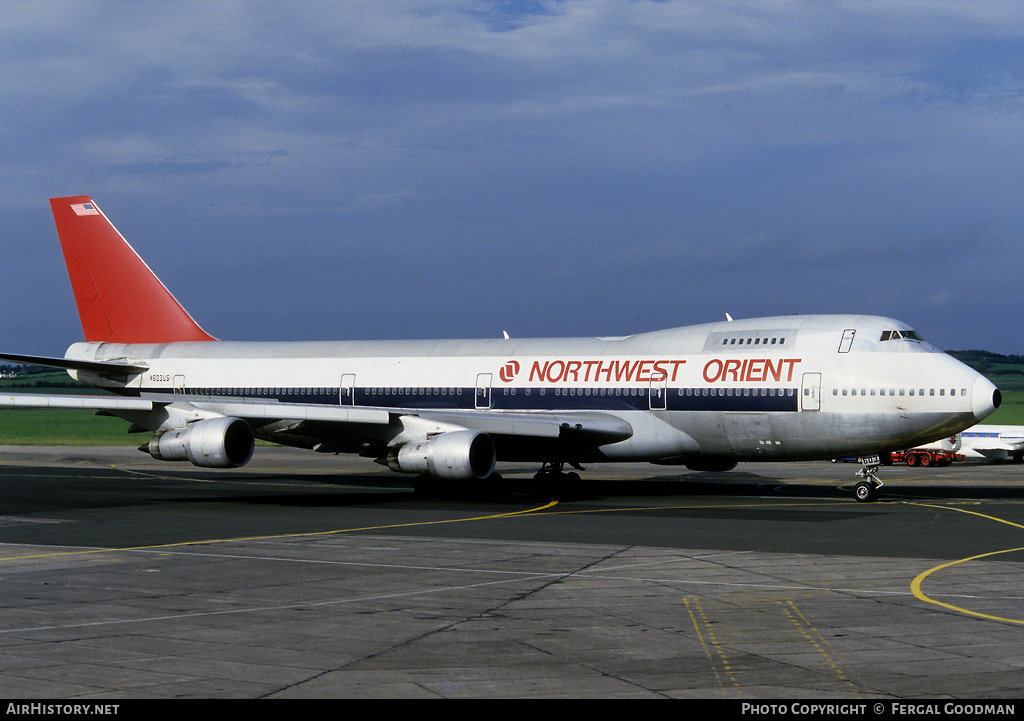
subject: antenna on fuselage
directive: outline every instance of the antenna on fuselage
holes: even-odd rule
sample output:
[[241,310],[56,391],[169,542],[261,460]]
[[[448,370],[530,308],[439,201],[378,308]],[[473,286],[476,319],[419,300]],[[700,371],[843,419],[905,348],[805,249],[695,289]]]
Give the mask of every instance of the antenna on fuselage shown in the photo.
[[728,313],[725,314],[727,322],[733,322],[733,320],[732,316]]

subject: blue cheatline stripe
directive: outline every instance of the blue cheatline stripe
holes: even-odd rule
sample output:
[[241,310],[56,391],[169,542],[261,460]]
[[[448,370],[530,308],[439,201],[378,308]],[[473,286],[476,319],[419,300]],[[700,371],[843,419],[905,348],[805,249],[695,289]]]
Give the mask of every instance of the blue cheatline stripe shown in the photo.
[[[653,399],[649,388],[515,388],[490,389],[489,408],[497,410],[600,410],[619,411],[652,410],[690,411],[777,412],[795,412],[800,409],[797,388],[776,389],[758,388],[688,388],[659,390]],[[364,387],[345,390],[354,394],[354,406],[465,410],[488,406],[485,395],[478,400],[476,388],[397,388]],[[194,400],[264,400],[299,404],[339,405],[341,389],[337,387],[299,388],[249,388],[185,388],[182,397]],[[167,388],[142,389],[146,394],[172,395],[174,390]],[[138,394],[139,390],[125,389],[125,393]]]

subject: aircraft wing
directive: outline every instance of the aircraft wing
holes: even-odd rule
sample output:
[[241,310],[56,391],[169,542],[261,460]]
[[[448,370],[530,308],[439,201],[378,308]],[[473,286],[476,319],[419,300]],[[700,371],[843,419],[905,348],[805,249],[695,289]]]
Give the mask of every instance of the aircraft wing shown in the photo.
[[1019,451],[1024,449],[1024,436],[1020,433],[1000,433],[1000,440],[1004,442],[1010,451]]
[[355,406],[327,406],[311,404],[232,402],[203,402],[198,407],[224,415],[242,418],[251,421],[305,421],[307,429],[313,424],[321,430],[312,434],[333,438],[345,435],[347,425],[386,425],[394,422],[397,429],[405,419],[417,418],[449,428],[457,427],[484,432],[493,436],[566,441],[578,445],[595,446],[625,440],[633,434],[633,428],[625,421],[612,415],[599,413],[561,413],[539,412],[533,413],[484,410],[451,411],[430,409],[382,408]]
[[1009,455],[1009,451],[1004,448],[983,448],[973,447],[968,450],[990,460],[1005,460]]
[[195,403],[186,400],[134,398],[102,395],[81,395],[10,393],[0,395],[0,407],[66,408],[89,409],[111,413],[153,411],[172,405],[184,410],[191,409],[248,420],[257,426],[283,421],[316,424],[314,434],[334,437],[345,436],[346,426],[364,425],[386,425],[403,418],[418,417],[428,421],[480,431],[497,436],[561,440],[580,445],[598,445],[624,440],[632,436],[632,427],[625,421],[615,416],[599,413],[535,413],[477,410],[455,411],[424,409],[404,409],[355,406],[258,402],[215,401]]
[[82,395],[9,393],[0,395],[0,407],[67,408],[89,409],[107,411],[152,411],[168,405],[211,411],[215,414],[249,419],[276,420],[309,420],[342,423],[358,423],[387,424],[391,417],[388,410],[357,407],[247,402],[204,403],[197,405],[189,402],[172,399],[150,399],[100,395]]
[[1001,437],[999,445],[987,446],[972,446],[969,450],[991,460],[1003,460],[1020,451],[1024,450],[1024,438],[1016,437],[1007,438]]

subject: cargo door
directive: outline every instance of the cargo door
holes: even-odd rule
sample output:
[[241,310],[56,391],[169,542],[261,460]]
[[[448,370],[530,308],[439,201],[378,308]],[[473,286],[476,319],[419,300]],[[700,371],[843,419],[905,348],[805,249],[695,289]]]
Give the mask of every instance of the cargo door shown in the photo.
[[725,427],[728,439],[734,451],[745,456],[756,456],[766,454],[773,448],[770,422],[766,413],[756,412],[725,413]]

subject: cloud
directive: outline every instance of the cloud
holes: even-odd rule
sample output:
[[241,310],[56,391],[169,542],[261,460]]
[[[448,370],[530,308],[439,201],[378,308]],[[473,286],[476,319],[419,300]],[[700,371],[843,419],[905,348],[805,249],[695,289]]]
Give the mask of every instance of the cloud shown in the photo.
[[[31,237],[51,238],[45,197],[87,191],[150,234],[153,245],[224,256],[244,241],[250,273],[267,266],[272,286],[307,297],[306,267],[347,262],[339,248],[389,272],[349,291],[368,298],[382,281],[442,295],[439,312],[413,326],[417,332],[486,308],[486,293],[462,278],[498,277],[505,293],[525,286],[519,328],[547,317],[540,297],[561,292],[615,299],[653,327],[680,321],[635,289],[653,284],[662,295],[677,292],[670,274],[684,274],[694,292],[687,310],[701,317],[700,284],[716,317],[727,296],[762,282],[777,282],[786,304],[806,308],[895,304],[909,297],[948,299],[936,277],[903,281],[894,269],[918,260],[934,269],[949,261],[971,269],[953,296],[976,305],[1009,272],[999,255],[1016,244],[1021,218],[1022,27],[1020,9],[1006,2],[833,2],[549,0],[397,0],[390,2],[129,3],[113,13],[106,2],[5,3],[0,37],[0,99],[6,110],[1,127],[0,204]],[[275,244],[303,259],[282,279]],[[212,300],[236,318],[248,308],[229,309],[244,289]],[[435,285],[417,275],[426,269],[447,279]],[[194,288],[197,297],[220,292],[208,284]],[[985,246],[965,251],[980,232]]]

